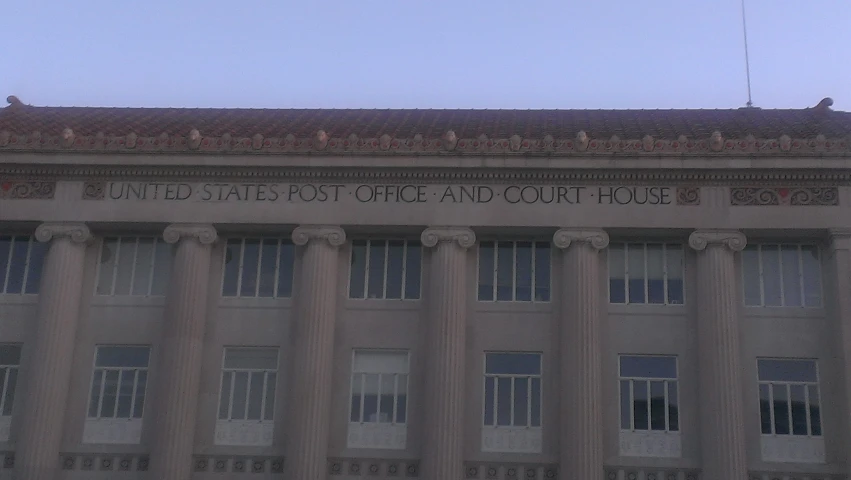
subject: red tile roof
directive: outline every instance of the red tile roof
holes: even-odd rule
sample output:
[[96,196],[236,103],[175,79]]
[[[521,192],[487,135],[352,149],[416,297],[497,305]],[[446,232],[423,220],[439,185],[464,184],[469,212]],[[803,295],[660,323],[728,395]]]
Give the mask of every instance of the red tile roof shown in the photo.
[[153,137],[163,134],[185,136],[195,128],[204,137],[219,137],[226,134],[236,137],[283,137],[289,134],[299,137],[310,137],[323,129],[330,137],[343,138],[353,134],[361,138],[376,138],[386,134],[394,138],[412,138],[419,133],[425,138],[439,138],[451,129],[458,138],[476,138],[483,134],[491,138],[507,138],[517,134],[522,138],[542,138],[548,135],[558,138],[574,138],[579,131],[585,131],[590,138],[608,139],[615,135],[623,139],[641,139],[648,135],[658,139],[675,139],[682,135],[691,138],[708,138],[717,130],[726,138],[743,138],[747,136],[772,139],[785,135],[796,139],[810,139],[822,134],[825,138],[851,137],[851,112],[832,111],[827,98],[814,108],[800,109],[767,109],[751,108],[716,110],[689,109],[671,110],[520,110],[322,109],[227,109],[157,108],[43,107],[26,105],[9,96],[10,105],[0,110],[0,131],[25,136],[39,131],[42,135],[58,135],[68,127],[78,136],[110,135],[121,136],[134,133],[140,137]]

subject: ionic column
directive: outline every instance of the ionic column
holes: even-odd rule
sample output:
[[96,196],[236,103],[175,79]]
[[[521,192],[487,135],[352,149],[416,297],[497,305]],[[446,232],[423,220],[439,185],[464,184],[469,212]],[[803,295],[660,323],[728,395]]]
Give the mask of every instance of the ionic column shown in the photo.
[[468,228],[448,227],[444,228],[428,228],[421,234],[421,243],[428,248],[436,248],[431,256],[430,279],[428,291],[429,311],[426,333],[426,392],[424,418],[425,427],[421,472],[422,480],[460,480],[463,475],[463,431],[465,374],[465,341],[467,309],[467,295],[470,290],[467,281],[467,250],[476,243],[475,233]]
[[159,480],[186,480],[190,478],[201,370],[203,345],[206,323],[210,265],[212,244],[217,240],[217,233],[211,225],[176,224],[168,226],[164,231],[163,238],[168,244],[176,244],[176,248],[165,309],[163,335],[158,362],[157,383],[155,407],[148,418],[155,423],[151,457],[151,473],[149,478]]
[[563,228],[554,233],[553,244],[562,251],[561,310],[559,322],[560,344],[560,387],[561,392],[560,415],[560,466],[559,479],[594,479],[603,478],[602,365],[600,326],[603,321],[602,272],[602,257],[599,252],[608,246],[610,238],[603,230]]
[[338,248],[346,242],[345,232],[338,226],[299,226],[293,232],[292,237],[294,244],[306,247],[303,256],[299,286],[298,313],[294,323],[292,337],[294,349],[294,356],[292,374],[291,421],[285,461],[285,480],[324,480],[327,475],[327,452],[331,406],[333,353],[338,291]]
[[740,330],[737,313],[739,309],[738,280],[739,276],[735,263],[735,253],[743,250],[746,244],[746,237],[738,231],[698,230],[689,235],[689,245],[697,252],[697,302],[699,379],[702,457],[703,469],[702,480],[747,480],[747,475],[740,349]]
[[42,273],[38,302],[36,333],[32,344],[26,348],[32,351],[29,384],[26,392],[17,447],[15,466],[18,480],[54,480],[58,470],[60,448],[68,396],[81,297],[86,244],[91,238],[90,230],[83,224],[63,223],[45,223],[36,228],[35,237],[39,242],[50,242]]
[[831,264],[833,275],[829,282],[835,285],[832,292],[834,308],[832,310],[839,328],[838,337],[842,343],[840,349],[843,359],[843,372],[845,395],[844,421],[840,424],[847,426],[844,434],[846,441],[846,472],[851,479],[851,229],[837,229],[830,232],[830,248],[828,262]]

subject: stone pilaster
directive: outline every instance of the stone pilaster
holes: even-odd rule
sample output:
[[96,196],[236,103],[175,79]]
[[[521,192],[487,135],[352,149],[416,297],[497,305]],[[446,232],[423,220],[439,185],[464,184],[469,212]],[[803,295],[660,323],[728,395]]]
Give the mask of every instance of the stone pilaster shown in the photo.
[[703,471],[701,478],[705,480],[744,480],[748,479],[745,440],[740,347],[740,327],[738,321],[739,300],[738,289],[740,275],[736,268],[735,255],[746,247],[746,237],[738,231],[698,230],[689,235],[689,244],[697,253],[697,302],[699,379],[702,457]]
[[831,310],[838,328],[838,338],[841,342],[840,352],[843,360],[842,367],[845,393],[844,420],[841,424],[846,426],[844,433],[845,449],[846,474],[851,478],[851,293],[851,249],[851,229],[838,229],[830,231],[830,246],[828,258],[833,276],[829,278],[827,285],[834,285],[830,293],[833,298],[833,306]]
[[299,226],[293,232],[292,237],[294,244],[305,247],[303,256],[299,286],[298,312],[293,329],[293,346],[294,350],[291,391],[291,415],[290,434],[287,439],[287,451],[285,462],[285,479],[312,480],[324,480],[327,476],[327,452],[331,403],[333,354],[338,292],[338,248],[346,242],[345,232],[338,226]]
[[90,230],[83,224],[59,223],[45,223],[36,228],[35,237],[39,242],[50,242],[43,268],[39,293],[36,332],[33,343],[27,347],[31,350],[28,388],[26,392],[19,438],[17,442],[16,460],[17,480],[54,480],[58,471],[60,447],[64,424],[81,298],[86,245],[91,238]]
[[161,355],[158,364],[155,409],[145,416],[155,424],[152,445],[150,478],[158,480],[186,480],[190,478],[201,370],[204,336],[205,332],[212,244],[217,240],[217,233],[211,225],[177,224],[168,226],[162,235],[166,242],[176,246],[169,289],[167,293],[162,341],[160,349]]
[[468,228],[447,227],[443,228],[428,228],[421,235],[422,244],[428,248],[434,248],[431,258],[429,287],[427,291],[429,304],[426,334],[426,363],[425,434],[422,457],[421,476],[422,480],[460,480],[463,476],[463,432],[465,377],[465,338],[467,318],[467,295],[470,290],[467,280],[467,250],[476,243],[475,233]]
[[554,246],[563,250],[562,259],[561,300],[559,324],[560,342],[560,466],[559,479],[603,479],[602,400],[602,359],[600,335],[601,324],[604,320],[601,276],[603,272],[600,251],[608,246],[609,240],[607,233],[601,230],[564,228],[557,231],[553,238]]

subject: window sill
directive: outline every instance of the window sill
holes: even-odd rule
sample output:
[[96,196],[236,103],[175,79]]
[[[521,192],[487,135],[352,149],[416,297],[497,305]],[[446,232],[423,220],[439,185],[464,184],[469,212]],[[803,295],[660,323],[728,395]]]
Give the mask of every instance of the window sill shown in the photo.
[[751,307],[745,306],[744,313],[744,317],[759,317],[782,318],[821,318],[825,317],[825,312],[824,308],[785,307]]
[[645,304],[616,304],[608,303],[608,310],[609,314],[623,314],[636,315],[659,316],[682,316],[688,313],[687,306],[683,304],[675,305]]
[[38,294],[0,294],[0,305],[36,305],[38,301]]
[[506,301],[476,301],[473,311],[482,312],[498,312],[549,313],[553,311],[553,302],[528,302]]
[[216,425],[215,436],[215,445],[239,446],[260,447],[272,445],[273,439],[274,421],[240,420],[218,420]]
[[139,444],[141,439],[142,419],[138,418],[131,419],[87,419],[85,423],[83,435],[83,443],[90,444]]
[[619,435],[619,455],[623,457],[644,457],[667,458],[680,458],[682,454],[681,449],[681,436],[680,432],[647,431],[621,431]]
[[482,452],[489,452],[514,453],[527,453],[538,454],[542,452],[542,429],[539,427],[482,426]]
[[397,310],[412,311],[422,309],[423,303],[421,299],[402,300],[403,299],[359,299],[345,298],[345,308],[349,310]]
[[107,296],[109,295],[94,295],[92,299],[91,306],[96,307],[164,307],[165,303],[165,296],[143,296],[121,295]]
[[763,461],[775,463],[806,463],[825,464],[825,446],[823,437],[815,437],[788,435],[761,435],[761,456]]
[[406,448],[406,436],[407,428],[405,424],[369,423],[349,423],[348,432],[347,447],[351,449],[370,449],[403,450]]
[[292,307],[292,298],[288,297],[229,297],[220,296],[218,302],[219,308],[254,308],[277,309],[287,309]]

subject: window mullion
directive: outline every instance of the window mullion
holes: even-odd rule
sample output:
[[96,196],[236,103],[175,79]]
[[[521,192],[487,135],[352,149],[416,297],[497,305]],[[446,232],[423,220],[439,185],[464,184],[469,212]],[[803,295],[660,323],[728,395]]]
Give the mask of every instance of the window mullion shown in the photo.
[[111,281],[110,291],[110,295],[115,295],[115,288],[117,283],[119,266],[120,255],[122,254],[122,246],[124,237],[117,237],[116,242],[116,248],[114,261],[113,268],[113,273]]
[[398,392],[399,374],[393,374],[394,383],[392,401],[392,413],[391,424],[394,425],[396,424],[397,412],[399,399],[398,398]]
[[[644,289],[644,304],[650,304],[649,293],[649,281],[648,258],[648,246],[647,242],[642,244],[644,267],[644,277],[643,281]],[[648,386],[649,389],[649,383]]]
[[512,252],[511,273],[510,280],[511,278],[511,301],[516,301],[517,299],[516,295],[517,283],[517,242],[511,241],[512,248]]
[[771,425],[771,434],[776,435],[775,422],[775,407],[773,391],[775,390],[773,388],[774,384],[772,383],[768,383],[769,397],[769,409]]
[[279,281],[281,273],[280,270],[280,261],[281,251],[283,247],[283,240],[279,238],[277,241],[277,245],[275,259],[275,263],[273,272],[273,292],[272,296],[277,298],[278,296]]
[[382,283],[382,294],[381,298],[386,300],[387,296],[387,282],[389,271],[389,252],[390,244],[389,240],[383,242],[384,244],[383,250],[384,252],[384,263]]
[[784,307],[787,306],[785,298],[786,297],[784,275],[783,258],[782,254],[783,250],[783,245],[779,244],[777,246],[777,256],[779,275],[780,297],[780,305]]
[[634,385],[636,380],[630,379],[628,383],[629,385],[629,404],[630,408],[629,412],[630,420],[630,431],[635,431],[635,392]]
[[148,269],[149,277],[148,284],[146,290],[146,295],[150,295],[153,290],[153,285],[155,274],[155,268],[157,255],[157,251],[159,242],[157,237],[153,237],[152,248]]
[[21,284],[21,293],[27,293],[26,288],[29,271],[30,258],[34,242],[33,237],[29,237],[27,244],[27,250],[25,254],[24,263],[24,272]]
[[494,243],[493,254],[492,281],[493,297],[493,301],[498,301],[498,271],[499,249],[499,242],[494,240],[493,245]]
[[96,418],[102,418],[102,413],[104,393],[105,391],[106,377],[107,369],[102,369],[101,372],[101,382],[99,394],[98,404]]
[[262,237],[258,239],[258,252],[256,269],[254,293],[253,297],[259,297],[260,284],[261,280],[262,266],[264,259],[264,240],[266,240]]
[[537,242],[533,241],[532,240],[530,250],[531,248],[531,264],[530,268],[531,274],[531,283],[530,281],[531,288],[530,297],[531,301],[535,302],[537,289],[536,288],[536,270]]
[[765,296],[764,273],[762,257],[762,245],[757,245],[758,274],[759,281],[760,295],[760,306],[765,306],[766,304]]
[[785,384],[787,403],[787,420],[789,432],[790,436],[794,434],[792,417],[792,406],[791,387],[791,383],[787,383]]
[[812,436],[812,428],[810,414],[811,409],[810,408],[809,388],[809,384],[803,384],[804,394],[804,402],[805,414],[806,428],[807,436]]
[[261,407],[260,416],[258,420],[259,422],[263,422],[265,419],[266,403],[268,383],[268,377],[270,372],[263,370],[263,381],[261,395]]
[[13,235],[10,239],[10,246],[7,259],[7,262],[3,278],[0,281],[0,293],[5,293],[7,288],[11,270],[14,249],[17,237]]
[[629,243],[623,243],[624,251],[624,278],[625,300],[624,304],[630,304],[630,280],[629,257]]
[[[407,299],[407,260],[409,244],[408,240],[404,240],[402,243],[402,255],[401,264],[402,268],[401,277],[401,299]],[[394,404],[395,406],[395,399]],[[395,420],[395,413],[394,418]]]
[[515,376],[511,376],[509,385],[510,387],[510,411],[509,426],[512,427],[514,426],[515,414],[515,406],[516,408],[514,386],[516,378]]
[[244,410],[243,420],[250,420],[249,415],[249,406],[250,396],[252,384],[252,370],[245,370],[244,372],[247,378],[246,381],[246,386]]
[[664,426],[665,432],[670,432],[669,413],[669,397],[668,393],[669,381],[667,380],[663,380],[663,397],[664,419]]
[[231,370],[230,381],[230,386],[228,402],[228,412],[227,419],[228,421],[233,420],[234,393],[235,381],[236,376],[238,372],[235,370]]
[[365,417],[364,413],[365,407],[365,398],[366,394],[365,389],[365,381],[366,373],[360,373],[360,381],[361,385],[360,392],[360,412],[359,417],[360,423],[365,423]]
[[[242,289],[241,287],[243,278],[245,245],[246,238],[241,238],[239,245],[239,254],[238,273],[236,294],[237,298],[242,296]],[[234,374],[236,373],[234,370]]]
[[[662,243],[662,271],[663,275],[662,279],[663,289],[663,301],[665,305],[669,305],[668,282],[668,249],[668,244]],[[667,389],[667,382],[666,387]]]
[[797,245],[797,259],[798,275],[801,303],[801,307],[807,307],[807,301],[805,291],[805,280],[803,272],[803,256],[802,245]]
[[133,370],[134,374],[133,381],[133,386],[131,394],[129,415],[128,419],[134,418],[136,398],[137,389],[138,385],[138,380],[139,370]]
[[497,376],[494,376],[493,403],[493,417],[492,419],[494,428],[498,425],[498,412],[499,414],[498,405],[498,392],[500,380],[501,377]]
[[129,295],[133,295],[135,280],[135,271],[137,267],[139,246],[140,238],[135,236],[134,240],[134,244],[133,259],[131,267],[130,276],[130,281],[128,293]]
[[4,372],[4,378],[3,383],[2,390],[0,390],[0,416],[2,416],[2,412],[4,411],[8,389],[9,378],[11,372],[11,368],[3,366],[5,367],[0,368],[0,372]]

